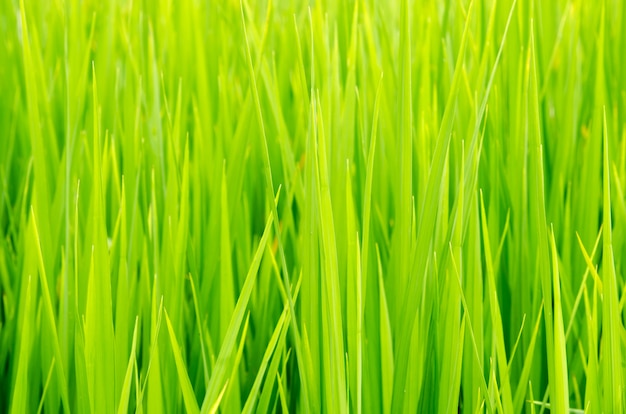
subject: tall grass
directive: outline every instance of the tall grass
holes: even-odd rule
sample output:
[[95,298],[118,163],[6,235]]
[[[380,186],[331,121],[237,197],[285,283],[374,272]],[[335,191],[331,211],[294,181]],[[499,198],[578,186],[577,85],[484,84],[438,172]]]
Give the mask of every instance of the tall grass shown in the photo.
[[623,413],[626,408],[626,59],[626,5],[621,0],[468,0],[435,2],[418,0],[226,1],[169,0],[51,1],[5,0],[0,7],[0,412],[248,412],[442,412],[556,412]]

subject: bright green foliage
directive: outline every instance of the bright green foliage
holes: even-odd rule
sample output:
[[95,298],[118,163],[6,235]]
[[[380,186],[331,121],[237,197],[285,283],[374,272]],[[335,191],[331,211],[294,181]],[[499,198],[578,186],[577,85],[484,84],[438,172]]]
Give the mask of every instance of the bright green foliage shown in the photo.
[[626,405],[626,5],[622,0],[389,0],[99,0],[3,0],[0,7],[0,412],[158,413],[275,412],[333,413],[624,412]]

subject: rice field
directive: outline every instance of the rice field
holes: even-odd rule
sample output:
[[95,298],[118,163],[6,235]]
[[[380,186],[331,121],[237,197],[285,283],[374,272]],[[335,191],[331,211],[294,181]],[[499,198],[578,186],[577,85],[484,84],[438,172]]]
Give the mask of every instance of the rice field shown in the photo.
[[625,413],[626,407],[626,3],[620,0],[308,0],[4,0],[0,2],[0,413],[287,413]]

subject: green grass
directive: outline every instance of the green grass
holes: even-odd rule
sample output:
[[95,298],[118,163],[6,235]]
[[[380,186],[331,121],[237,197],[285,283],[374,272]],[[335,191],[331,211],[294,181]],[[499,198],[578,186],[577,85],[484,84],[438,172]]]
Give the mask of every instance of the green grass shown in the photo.
[[161,0],[49,1],[5,0],[0,7],[0,412],[160,413],[371,412],[623,413],[626,405],[626,7],[622,0],[460,0],[456,1],[294,0]]

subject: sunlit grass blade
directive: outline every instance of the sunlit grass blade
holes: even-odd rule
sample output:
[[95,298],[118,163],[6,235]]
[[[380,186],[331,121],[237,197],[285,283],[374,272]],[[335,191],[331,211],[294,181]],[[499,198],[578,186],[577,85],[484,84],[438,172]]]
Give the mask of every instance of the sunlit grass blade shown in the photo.
[[178,374],[180,384],[182,391],[186,412],[194,414],[200,412],[194,392],[186,370],[186,366],[171,323],[166,310],[165,313],[165,318],[169,335],[171,345]]
[[28,411],[29,393],[30,395],[28,384],[29,359],[32,348],[32,337],[31,328],[33,325],[34,316],[33,307],[33,291],[31,277],[29,277],[26,286],[26,290],[24,296],[22,312],[22,326],[19,340],[20,345],[19,352],[15,383],[11,399],[11,413],[22,413]]
[[555,390],[555,395],[551,395],[551,403],[556,411],[565,412],[569,412],[569,394],[566,343],[562,311],[560,280],[559,262],[553,228],[550,234],[550,242],[553,266],[552,269],[554,312],[554,338]]
[[131,390],[134,370],[136,367],[136,354],[137,338],[138,318],[136,318],[133,332],[133,336],[129,360],[121,390],[120,402],[117,410],[118,414],[122,414],[128,412],[129,399],[131,394]]
[[[33,222],[32,229],[34,236],[35,246],[37,253],[39,278],[42,290],[43,308],[45,323],[49,324],[52,333],[51,344],[53,350],[54,358],[59,361],[62,361],[53,307],[46,275],[37,225],[37,221],[31,208],[30,220]],[[69,400],[68,389],[66,379],[66,375],[63,369],[63,364],[56,364],[55,370],[57,374],[57,380],[60,384],[62,401],[66,410],[69,410]]]
[[489,299],[491,321],[494,332],[495,352],[497,369],[499,374],[499,386],[502,396],[502,405],[505,412],[513,412],[513,403],[511,387],[509,378],[506,351],[504,341],[504,336],[502,330],[502,320],[499,301],[497,295],[494,277],[494,273],[492,257],[488,234],[487,219],[482,192],[481,193],[481,207],[482,229],[484,248],[486,267],[486,276],[487,282],[486,293]]
[[228,329],[220,350],[216,364],[212,373],[206,394],[201,408],[201,412],[207,412],[216,402],[222,388],[232,367],[231,357],[249,299],[255,284],[257,272],[269,237],[273,219],[271,214],[268,219],[262,236],[260,240],[240,294],[234,309]]
[[622,360],[622,345],[619,333],[625,331],[620,321],[619,300],[619,291],[614,260],[611,217],[611,186],[609,156],[609,142],[606,113],[606,109],[603,115],[603,232],[602,280],[605,287],[602,296],[602,324],[603,330],[606,334],[601,343],[602,351],[602,367],[604,383],[604,412],[623,412],[624,404],[624,372]]

